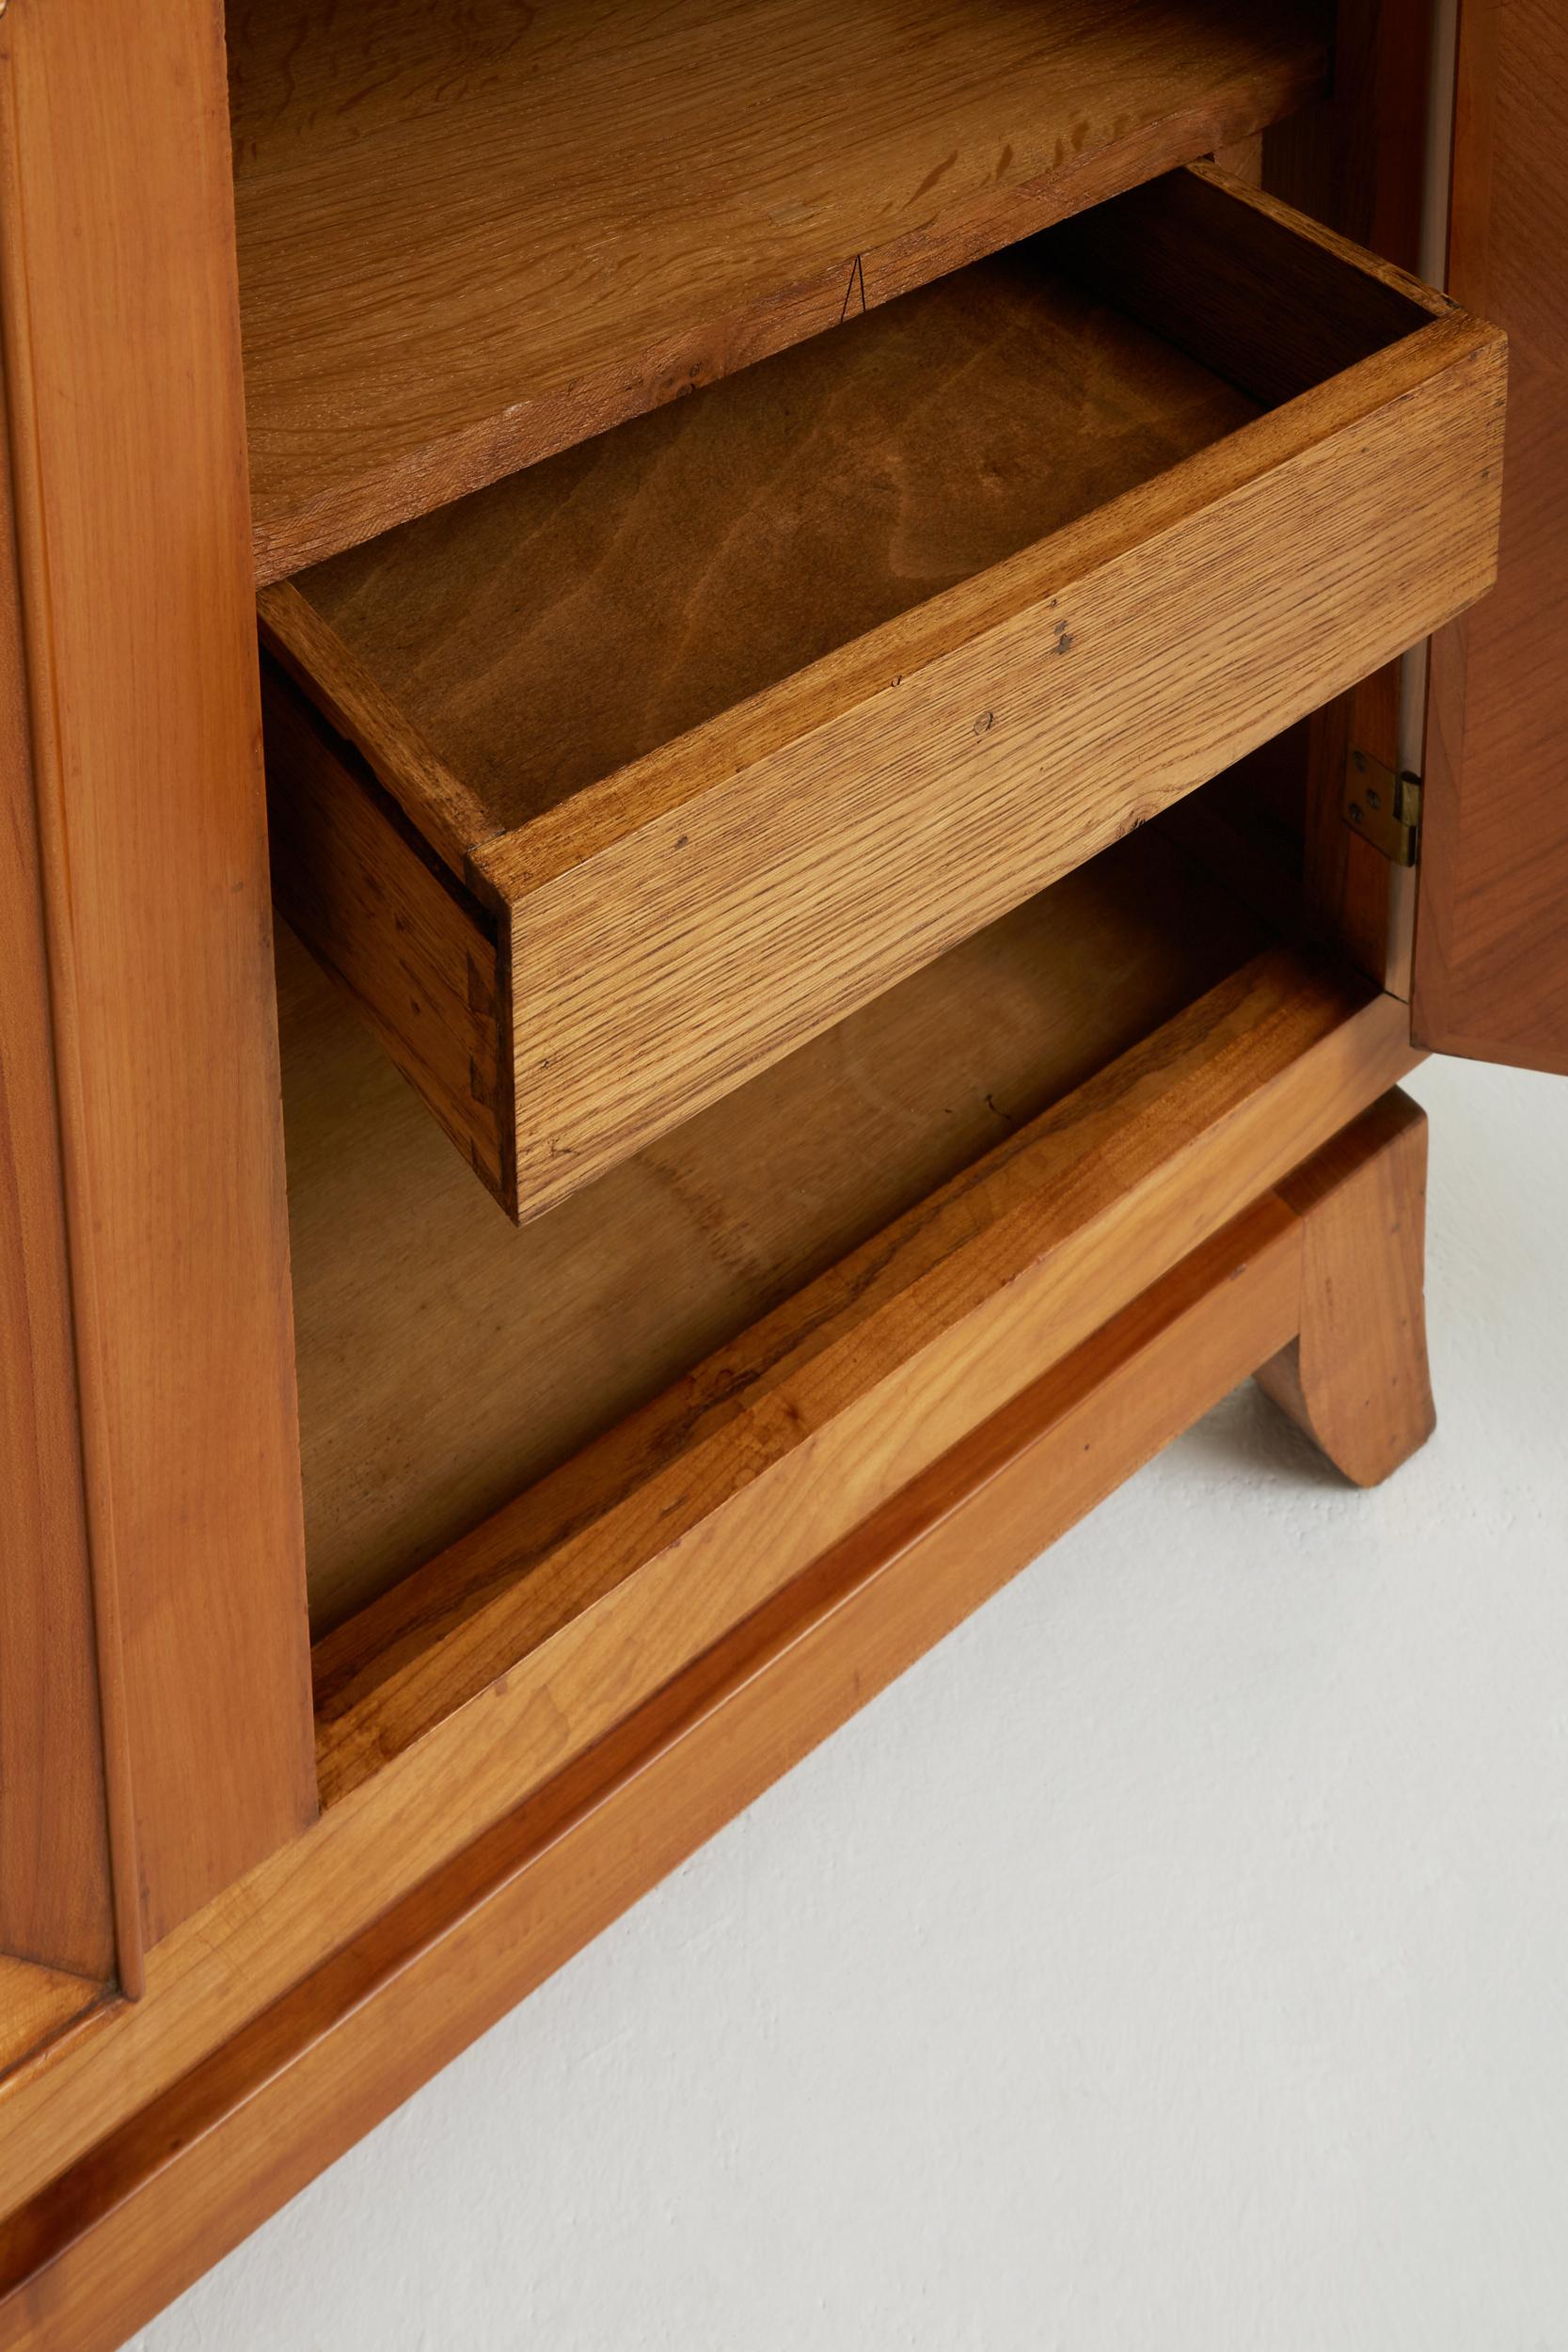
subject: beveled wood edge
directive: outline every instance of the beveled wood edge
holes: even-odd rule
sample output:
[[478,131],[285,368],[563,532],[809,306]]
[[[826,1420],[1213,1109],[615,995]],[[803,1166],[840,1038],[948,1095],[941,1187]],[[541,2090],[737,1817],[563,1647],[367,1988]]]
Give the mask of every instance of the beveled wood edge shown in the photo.
[[[117,1973],[117,1940],[137,1948],[134,1905],[122,1899],[118,1937],[99,1671],[98,1636],[82,1454],[53,1023],[9,457],[9,411],[0,365],[0,835],[6,846],[0,861],[0,1426],[5,1441],[4,1564],[0,1570],[0,2008],[26,1985],[25,2007],[53,1970],[68,1972],[65,1993],[86,1977],[106,1984]],[[12,2062],[6,2024],[0,2021],[0,2074]],[[20,1978],[12,1962],[33,1963],[33,1974]]]
[[[1297,1328],[1301,1279],[1301,1219],[1273,1190],[968,1437],[536,1795],[450,1861],[140,2110],[129,2116],[0,2227],[0,2345],[89,2352],[119,2343],[575,1952],[1165,1443],[1287,1343]],[[257,1911],[249,1933],[264,1940],[267,1917]]]
[[[538,1782],[597,1731],[583,1720],[582,1657],[609,1650],[648,1673],[680,1633],[706,1610],[713,1640],[736,1607],[729,1581],[716,1577],[716,1546],[747,1562],[752,1606],[799,1565],[801,1544],[821,1534],[825,1479],[872,1508],[892,1415],[905,1473],[963,1365],[971,1412],[998,1404],[1018,1362],[1021,1327],[1037,1373],[1044,1327],[1063,1353],[1402,1073],[1411,1059],[1387,1006],[1279,949],[1265,952],[737,1337],[667,1391],[324,1639],[314,1650],[321,1801],[335,1807],[392,1769],[424,1769],[421,1747],[472,1783],[461,1757],[498,1744]],[[1316,1073],[1346,1051],[1370,1074],[1346,1097]],[[589,1514],[584,1472],[596,1461],[606,1494]],[[623,1708],[647,1692],[628,1686],[629,1663],[616,1683]]]

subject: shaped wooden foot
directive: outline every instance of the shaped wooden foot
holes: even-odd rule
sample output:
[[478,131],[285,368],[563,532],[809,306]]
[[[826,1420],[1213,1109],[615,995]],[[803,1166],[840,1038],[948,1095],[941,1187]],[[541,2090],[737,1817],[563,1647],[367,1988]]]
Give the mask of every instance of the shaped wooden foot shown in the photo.
[[1431,1436],[1435,1418],[1428,1373],[1423,1300],[1427,1117],[1411,1099],[1395,1089],[1276,1188],[1304,1222],[1300,1335],[1257,1375],[1262,1387],[1351,1481],[1365,1486],[1380,1483]]

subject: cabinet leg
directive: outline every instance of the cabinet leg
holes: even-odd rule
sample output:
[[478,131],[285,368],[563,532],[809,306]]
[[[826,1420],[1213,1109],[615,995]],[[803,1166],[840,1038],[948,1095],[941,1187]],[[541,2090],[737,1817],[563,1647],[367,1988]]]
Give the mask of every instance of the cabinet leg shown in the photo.
[[1259,1384],[1352,1482],[1366,1487],[1381,1482],[1431,1435],[1435,1419],[1428,1371],[1423,1298],[1427,1122],[1423,1111],[1395,1089],[1276,1188],[1304,1223],[1300,1336],[1259,1372]]

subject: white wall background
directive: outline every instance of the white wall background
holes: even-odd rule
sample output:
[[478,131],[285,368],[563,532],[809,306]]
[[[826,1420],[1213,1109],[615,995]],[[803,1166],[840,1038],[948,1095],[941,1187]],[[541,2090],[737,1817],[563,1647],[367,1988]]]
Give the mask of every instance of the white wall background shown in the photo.
[[1349,1492],[1249,1388],[1171,1450],[143,2333],[140,2352],[1553,2352],[1568,2332],[1568,1085],[1440,1063],[1413,1083],[1433,1114],[1430,1300],[1441,1428],[1429,1449],[1375,1496]]

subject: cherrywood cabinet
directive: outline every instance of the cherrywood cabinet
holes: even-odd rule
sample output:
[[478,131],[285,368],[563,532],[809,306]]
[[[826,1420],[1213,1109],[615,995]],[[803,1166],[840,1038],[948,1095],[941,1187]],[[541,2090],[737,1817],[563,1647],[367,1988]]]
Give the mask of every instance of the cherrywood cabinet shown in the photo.
[[[1253,1373],[1353,1481],[1387,1476],[1431,1429],[1420,1293],[1426,1125],[1397,1087],[1428,1045],[1568,1069],[1568,850],[1556,612],[1568,589],[1559,373],[1568,182],[1555,133],[1568,40],[1523,0],[1461,0],[1456,53],[1424,0],[1037,0],[472,4],[13,1],[1,17],[0,1169],[0,2344],[112,2346],[1194,1417]],[[1449,294],[1409,274],[1440,253],[1454,112]]]

